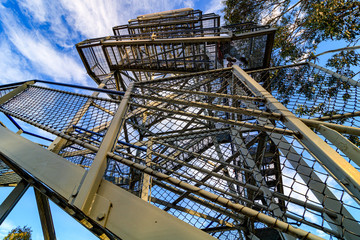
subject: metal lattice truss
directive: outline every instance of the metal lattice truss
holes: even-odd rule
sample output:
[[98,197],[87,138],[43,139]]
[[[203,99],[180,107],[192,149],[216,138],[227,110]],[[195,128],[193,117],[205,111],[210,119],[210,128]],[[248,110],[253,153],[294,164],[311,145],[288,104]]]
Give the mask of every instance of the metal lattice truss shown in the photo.
[[80,56],[89,75],[99,84],[104,80],[108,80],[106,88],[125,91],[130,82],[144,81],[173,74],[204,71],[222,67],[226,58],[230,56],[236,60],[245,69],[254,69],[265,68],[269,66],[272,46],[276,29],[249,23],[220,27],[220,16],[213,14],[202,14],[200,10],[184,9],[177,11],[170,11],[161,13],[144,15],[140,16],[136,19],[129,20],[129,24],[113,27],[114,36],[86,40],[76,45]]
[[[0,89],[0,111],[58,136],[50,149],[69,161],[85,168],[87,173],[77,182],[78,192],[60,201],[64,208],[79,210],[86,215],[74,214],[79,221],[92,223],[93,233],[111,238],[135,237],[142,230],[126,233],[116,209],[123,204],[106,197],[101,189],[105,183],[102,177],[135,196],[195,227],[218,239],[266,239],[269,235],[287,239],[300,238],[315,239],[335,237],[341,239],[356,239],[360,238],[359,217],[360,183],[358,138],[359,134],[358,83],[312,64],[298,64],[289,66],[250,71],[246,73],[237,66],[139,82],[129,84],[124,92],[104,90],[105,81],[92,96],[44,87],[28,82],[16,88],[9,86]],[[101,219],[97,202],[106,200],[113,204]],[[98,97],[99,92],[107,93],[113,97]]]
[[144,38],[148,38],[155,32],[162,35],[169,35],[169,33],[180,33],[189,32],[190,36],[201,31],[204,32],[214,33],[219,32],[220,22],[220,16],[213,13],[204,14],[199,10],[194,10],[189,8],[187,9],[183,9],[168,11],[160,13],[140,15],[135,19],[128,20],[129,24],[117,26],[113,27],[114,35],[121,36],[127,35],[129,34],[133,36],[143,36]]

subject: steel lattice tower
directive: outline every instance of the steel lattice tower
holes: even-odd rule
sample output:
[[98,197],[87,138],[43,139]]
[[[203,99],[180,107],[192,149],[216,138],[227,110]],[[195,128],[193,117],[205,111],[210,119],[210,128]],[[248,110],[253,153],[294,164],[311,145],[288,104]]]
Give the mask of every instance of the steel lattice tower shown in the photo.
[[[77,49],[88,73],[99,87],[93,88],[35,80],[0,86],[0,111],[20,129],[17,135],[4,127],[0,127],[1,186],[17,185],[1,206],[0,213],[2,222],[29,186],[34,187],[45,239],[55,239],[48,199],[54,202],[102,239],[297,239],[319,239],[323,238],[360,239],[360,186],[359,159],[360,110],[357,104],[359,83],[309,62],[277,67],[270,67],[271,54],[276,29],[249,23],[220,27],[220,16],[191,9],[182,9],[139,16],[128,23],[113,28],[114,36],[87,40],[77,44]],[[18,135],[26,134],[46,138],[23,130],[14,118],[58,136],[47,146],[40,146]]]

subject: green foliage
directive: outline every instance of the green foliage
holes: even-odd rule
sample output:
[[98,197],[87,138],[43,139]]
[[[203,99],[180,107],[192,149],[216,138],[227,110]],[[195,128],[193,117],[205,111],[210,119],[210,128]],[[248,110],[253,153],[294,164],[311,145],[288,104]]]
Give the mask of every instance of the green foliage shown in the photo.
[[358,136],[351,135],[347,135],[347,136],[349,140],[350,141],[357,146],[360,147],[360,140]]
[[349,41],[355,40],[360,33],[359,16],[360,18],[360,5],[358,1],[332,0],[330,1],[312,1],[308,8],[309,13],[307,18],[304,22],[305,27],[311,29],[315,29],[318,31],[315,35],[317,41],[321,41],[325,40],[329,38],[333,40],[339,40],[343,39]]
[[9,232],[9,234],[3,239],[6,240],[31,240],[31,232],[32,232],[31,228],[30,228],[26,226],[22,227],[22,228],[18,226],[19,227],[17,227]]
[[[289,0],[267,0],[263,1],[257,0],[250,1],[240,0],[225,0],[224,16],[227,23],[232,24],[252,21],[259,24],[268,24],[278,29],[274,45],[273,65],[279,65],[314,57],[314,54],[320,42],[330,40],[344,40],[349,46],[353,45],[359,40],[360,30],[360,2],[356,0],[300,0],[294,3]],[[329,59],[329,66],[339,70],[348,64],[353,65],[360,65],[359,57],[354,52],[350,53],[343,52],[340,56],[336,55]],[[336,64],[339,60],[342,61],[342,66]],[[349,71],[349,66],[345,68]]]
[[[259,24],[267,24],[272,26],[278,28],[275,38],[272,60],[272,66],[289,64],[307,59],[313,59],[319,44],[324,41],[341,40],[349,46],[355,45],[360,37],[360,2],[356,0],[298,0],[297,2],[288,0],[267,0],[263,1],[257,0],[252,1],[238,0],[225,0],[224,16],[227,23],[232,24],[246,22],[250,21]],[[326,77],[315,74],[310,80],[302,77],[310,70],[305,68],[302,72],[290,74],[284,70],[281,70],[276,73],[277,80],[282,79],[281,87],[274,81],[272,81],[273,86],[270,86],[269,90],[275,90],[279,99],[282,103],[287,104],[293,94],[303,94],[307,99],[311,100],[315,97],[323,99],[325,103],[337,96],[347,103],[351,96],[348,91],[349,85],[331,76]],[[343,51],[333,55],[328,59],[327,66],[340,74],[348,77],[352,77],[358,73],[352,72],[353,66],[360,66],[360,55],[354,51]],[[306,114],[312,116],[318,113],[324,114],[332,110],[319,106],[308,108],[300,104],[296,112],[300,115]],[[342,96],[338,96],[341,91]]]
[[355,73],[351,70],[352,66],[356,66],[360,65],[360,54],[359,54],[354,51],[341,51],[328,60],[327,65],[329,67],[336,69],[337,73],[338,73],[345,76],[350,77],[354,76],[357,73]]
[[[316,60],[316,51],[320,43],[328,41],[340,41],[348,47],[355,46],[360,41],[360,0],[300,0],[296,1],[284,0],[225,0],[224,18],[227,24],[251,22],[264,25],[269,25],[278,29],[275,37],[272,61],[272,66],[284,65],[306,60]],[[350,89],[350,85],[343,81],[330,75],[319,74],[306,67],[290,69],[280,69],[269,73],[269,78],[266,88],[274,94],[285,105],[290,105],[298,116],[306,116],[310,117],[329,116],[336,114],[341,114],[354,93]],[[354,51],[341,51],[331,56],[326,63],[327,67],[340,74],[351,78],[360,73],[353,72],[354,66],[360,66],[360,55]],[[360,147],[360,138],[349,134],[348,139],[356,145]],[[303,96],[306,100],[298,103],[294,96]],[[336,120],[337,124],[343,124],[346,120],[345,118]],[[345,105],[343,107],[333,108],[334,103]]]

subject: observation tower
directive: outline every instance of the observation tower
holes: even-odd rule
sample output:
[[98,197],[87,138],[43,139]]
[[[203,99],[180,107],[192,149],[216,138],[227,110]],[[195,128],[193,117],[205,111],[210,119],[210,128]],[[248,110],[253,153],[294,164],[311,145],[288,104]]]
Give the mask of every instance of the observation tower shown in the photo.
[[[1,224],[28,188],[34,188],[45,239],[56,239],[48,201],[52,201],[101,239],[242,239],[246,240],[311,239],[360,239],[360,155],[359,142],[360,130],[359,83],[310,62],[274,67],[270,65],[276,29],[251,23],[252,22],[220,27],[220,16],[186,8],[138,16],[127,24],[113,27],[113,36],[91,39],[78,43],[76,47],[89,76],[97,83],[97,88],[37,80],[26,81],[0,86],[0,112],[19,129],[15,134],[2,123],[0,127],[0,186],[16,186],[0,207]],[[24,130],[25,123],[54,135],[53,139]],[[26,139],[29,134],[34,142]]]

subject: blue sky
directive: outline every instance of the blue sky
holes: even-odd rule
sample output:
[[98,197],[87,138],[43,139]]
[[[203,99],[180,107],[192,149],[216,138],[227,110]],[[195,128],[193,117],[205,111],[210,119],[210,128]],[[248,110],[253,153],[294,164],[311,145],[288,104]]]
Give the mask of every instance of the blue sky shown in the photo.
[[[222,8],[221,0],[145,0],[60,0],[56,1],[42,0],[30,0],[12,1],[0,0],[0,84],[36,79],[95,86],[91,78],[87,76],[86,71],[75,48],[75,44],[86,39],[112,35],[112,26],[126,24],[128,20],[142,14],[150,13],[188,7],[201,10],[205,12],[214,12],[219,13]],[[26,225],[32,228],[34,240],[43,239],[40,222],[37,211],[33,189],[30,188],[6,220],[0,227],[0,240],[13,228]],[[51,203],[53,218],[58,240],[77,239],[99,239],[92,234],[55,205]],[[12,188],[0,188],[0,202],[2,202],[10,192]],[[9,122],[1,118],[5,125],[11,127]],[[21,126],[26,129],[30,127],[22,123]]]
[[0,29],[1,34],[0,43],[1,58],[0,67],[0,84],[37,78],[62,82],[70,82],[78,84],[90,85],[94,84],[87,75],[75,48],[75,44],[85,39],[111,35],[113,26],[127,23],[128,20],[142,14],[186,7],[192,7],[196,9],[201,9],[205,12],[215,12],[221,9],[220,0],[211,0],[209,5],[205,0],[146,0],[126,1],[110,0],[106,1],[94,0],[64,0],[56,1],[34,0],[24,0],[20,1],[0,1],[0,18],[1,22]]

